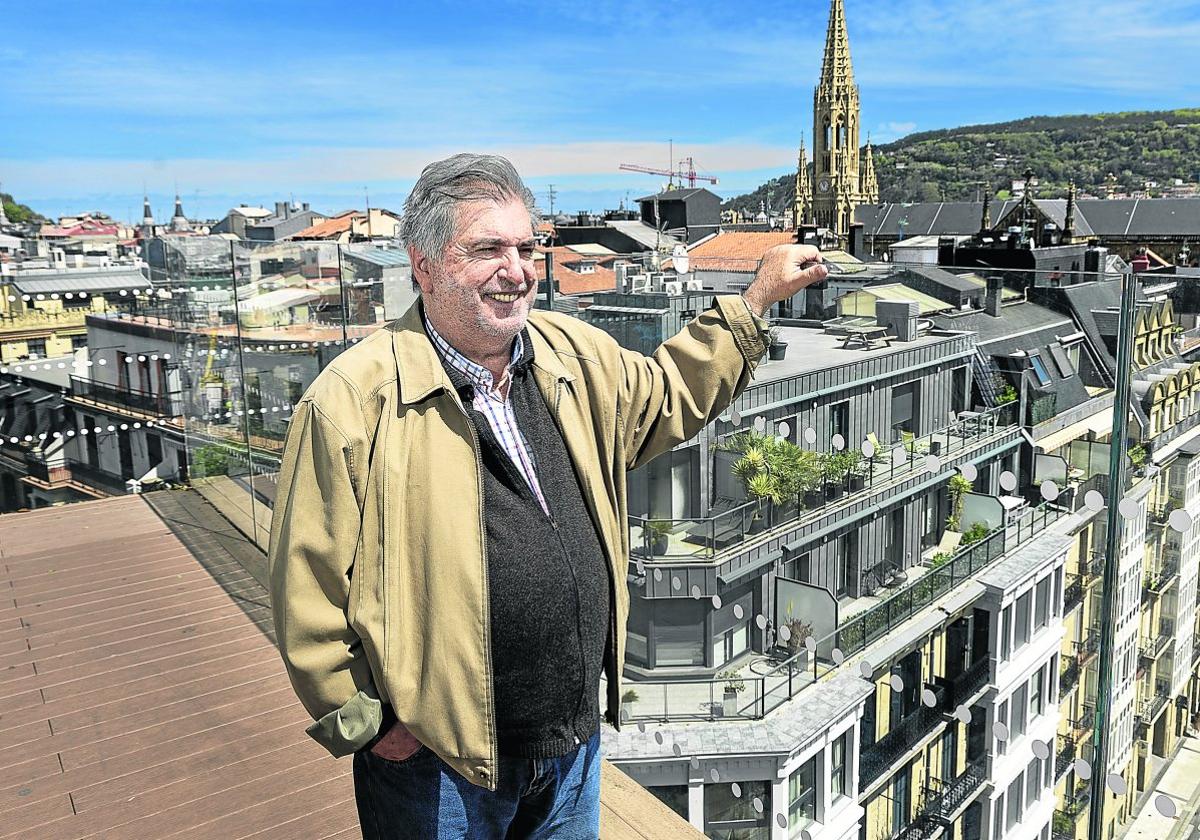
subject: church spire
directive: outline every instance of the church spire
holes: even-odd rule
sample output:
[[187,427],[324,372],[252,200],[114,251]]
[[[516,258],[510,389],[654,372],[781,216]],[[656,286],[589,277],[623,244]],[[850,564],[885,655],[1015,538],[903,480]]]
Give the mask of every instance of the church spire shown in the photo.
[[149,200],[148,195],[144,193],[143,202],[143,213],[142,222],[143,226],[153,227],[154,220]]
[[860,192],[863,203],[874,204],[879,202],[879,187],[873,159],[873,149],[869,136],[864,158]]
[[832,0],[829,18],[820,79],[820,86],[835,89],[854,86],[854,80],[843,0]]
[[804,224],[811,224],[812,204],[813,198],[811,184],[808,177],[808,168],[807,155],[803,140],[801,140],[798,157],[798,163],[795,181],[795,194],[793,204],[793,224],[797,228]]
[[1062,238],[1064,244],[1070,244],[1075,235],[1076,192],[1075,182],[1072,180],[1069,185]]

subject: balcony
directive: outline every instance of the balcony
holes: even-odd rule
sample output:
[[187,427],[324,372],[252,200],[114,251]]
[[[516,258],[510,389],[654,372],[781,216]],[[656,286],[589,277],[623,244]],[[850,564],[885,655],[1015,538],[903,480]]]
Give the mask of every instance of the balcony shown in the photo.
[[979,760],[968,765],[962,773],[948,783],[934,777],[925,788],[923,798],[916,815],[908,826],[892,835],[892,840],[929,840],[951,826],[965,807],[982,788],[987,778],[986,760]]
[[[779,505],[754,501],[717,503],[706,517],[674,519],[628,516],[629,541],[633,558],[640,561],[709,560],[762,533],[825,516],[840,508],[850,506],[873,494],[927,473],[926,458],[930,454],[946,459],[977,449],[980,445],[1013,428],[1008,412],[998,408],[974,418],[958,421],[936,432],[884,448],[873,457],[860,462],[857,475],[840,477],[832,483],[820,482],[824,489]],[[762,518],[754,519],[761,509]]]
[[1076,607],[1082,603],[1083,597],[1083,584],[1079,575],[1069,575],[1069,580],[1064,589],[1064,615],[1068,614]]
[[708,678],[681,680],[639,680],[628,683],[639,692],[639,701],[629,705],[629,720],[714,720],[722,718],[759,719],[795,697],[804,688],[836,671],[844,660],[882,638],[968,580],[1007,551],[1015,550],[1058,520],[1066,511],[1045,503],[1009,525],[996,529],[977,543],[960,548],[949,561],[903,587],[883,603],[846,621],[835,632],[816,640],[814,653],[805,648],[764,672],[741,671],[745,691],[728,712],[723,708],[724,678]]
[[1074,735],[1060,736],[1058,738],[1058,751],[1055,761],[1055,772],[1054,779],[1055,783],[1062,779],[1076,758],[1077,752],[1077,743]]
[[1144,726],[1148,727],[1153,725],[1170,700],[1169,694],[1163,690],[1157,690],[1154,694],[1139,703],[1136,715],[1137,721]]
[[1077,743],[1081,742],[1084,737],[1093,730],[1095,722],[1095,709],[1093,705],[1085,703],[1083,706],[1083,710],[1079,717],[1072,722],[1072,727],[1075,733]]
[[952,711],[973,699],[988,683],[990,672],[990,660],[985,657],[969,666],[958,676],[952,679],[943,681],[947,688],[947,708]]
[[1158,659],[1166,650],[1168,646],[1172,643],[1174,638],[1172,633],[1164,632],[1160,632],[1158,635],[1143,642],[1139,649],[1139,656],[1148,662],[1152,662]]
[[123,495],[129,492],[124,478],[98,467],[76,462],[71,462],[70,467],[72,478],[81,484],[98,490],[110,495]]
[[177,417],[184,413],[183,395],[180,391],[154,393],[133,389],[125,389],[77,376],[71,376],[71,400],[80,404],[90,405],[135,417]]
[[1066,658],[1066,664],[1060,673],[1059,692],[1059,697],[1060,703],[1078,684],[1082,668],[1078,657]]
[[860,761],[860,789],[865,790],[889,769],[898,763],[921,741],[931,736],[947,711],[946,694],[939,687],[931,688],[940,700],[932,707],[921,705],[890,730],[884,737],[863,749]]
[[1100,641],[1100,632],[1098,626],[1093,626],[1080,641],[1075,642],[1077,653],[1081,667],[1085,665],[1098,654]]

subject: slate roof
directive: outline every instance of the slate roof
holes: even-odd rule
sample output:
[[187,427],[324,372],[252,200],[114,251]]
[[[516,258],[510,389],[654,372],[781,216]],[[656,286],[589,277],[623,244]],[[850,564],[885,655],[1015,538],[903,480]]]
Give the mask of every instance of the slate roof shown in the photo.
[[[1200,198],[1165,198],[1161,199],[1082,199],[1076,201],[1075,230],[1078,235],[1093,235],[1106,238],[1192,235],[1200,237]],[[899,231],[898,222],[905,218],[904,236],[973,234],[979,230],[982,213],[982,202],[930,202],[912,204],[890,203],[858,206],[855,215],[856,220],[863,223],[865,235],[896,235]],[[1065,199],[1036,199],[1036,203],[1042,212],[1061,226],[1065,220]],[[995,225],[1020,203],[1009,199],[1003,202],[993,202],[990,209],[991,220]]]
[[701,193],[707,193],[713,197],[720,199],[715,194],[705,188],[697,187],[695,188],[678,188],[658,193],[657,195],[653,194],[636,199],[639,202],[653,202],[656,197],[659,201],[670,200],[687,200],[692,198]]
[[1046,342],[1053,341],[1058,336],[1075,332],[1076,328],[1070,317],[1038,304],[1026,301],[1019,303],[1002,305],[1000,318],[995,318],[979,310],[961,314],[949,313],[931,316],[935,323],[945,329],[976,332],[979,345],[986,345],[986,353],[1005,353],[1012,352],[1005,346],[991,346],[995,342],[1005,343],[1013,340],[1017,346],[1032,347],[1037,346],[1035,334],[1044,331]]
[[4,279],[23,294],[59,294],[83,292],[114,292],[122,289],[149,288],[150,282],[136,266],[123,270],[105,270],[91,271],[84,269],[75,269],[12,275]]

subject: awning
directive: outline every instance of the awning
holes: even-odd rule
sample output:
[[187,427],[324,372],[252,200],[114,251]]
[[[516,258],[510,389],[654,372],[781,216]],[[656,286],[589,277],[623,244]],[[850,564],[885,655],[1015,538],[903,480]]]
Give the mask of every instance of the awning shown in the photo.
[[1100,434],[1111,432],[1113,416],[1113,410],[1111,406],[1101,410],[1086,418],[1036,440],[1036,444],[1043,453],[1049,453],[1084,435],[1089,432]]
[[723,585],[728,586],[734,581],[751,574],[773,563],[782,556],[782,551],[777,550],[768,553],[733,571],[723,574],[718,574],[717,579]]

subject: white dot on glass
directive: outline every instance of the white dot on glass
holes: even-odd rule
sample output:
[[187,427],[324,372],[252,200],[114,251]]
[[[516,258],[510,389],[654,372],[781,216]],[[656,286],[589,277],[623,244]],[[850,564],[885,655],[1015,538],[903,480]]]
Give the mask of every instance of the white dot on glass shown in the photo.
[[679,591],[682,586],[681,580],[677,577],[673,577],[671,585],[674,591]]
[[740,604],[733,607],[733,612],[735,619],[741,620],[744,615],[744,611]]
[[1005,471],[1001,473],[999,481],[1001,488],[1010,492],[1016,489],[1017,483],[1016,476],[1010,471]]
[[1053,502],[1058,498],[1059,490],[1057,486],[1053,481],[1048,480],[1043,482],[1040,488],[1041,496],[1047,501]]
[[677,757],[681,756],[682,750],[679,744],[673,744],[672,749],[673,754]]
[[905,462],[907,460],[905,450],[901,447],[896,447],[892,453],[892,462],[894,466],[902,466]]
[[1184,509],[1177,509],[1172,511],[1168,518],[1168,522],[1170,527],[1177,532],[1183,533],[1189,530],[1193,524],[1193,519]]
[[971,721],[971,713],[966,705],[961,705],[957,708],[954,717],[964,724],[969,724]]
[[752,805],[754,809],[757,813],[762,813],[764,809],[764,805],[762,799],[758,797],[754,797],[752,801]]
[[1050,749],[1046,742],[1039,740],[1034,740],[1032,744],[1032,751],[1038,759],[1044,760],[1048,758],[1050,754]]
[[720,774],[716,768],[712,768],[709,773],[711,780],[715,783],[719,782],[720,778]]
[[1155,808],[1159,814],[1167,818],[1174,819],[1177,814],[1177,810],[1175,802],[1168,796],[1163,794],[1158,794],[1154,800],[1154,804]]
[[637,724],[637,728],[640,733],[644,733],[645,731],[645,724],[644,722],[640,722]]
[[741,787],[736,783],[731,783],[731,792],[734,798],[740,798],[742,794]]
[[778,634],[779,640],[786,643],[791,639],[791,629],[786,625],[781,625],[778,630]]
[[1140,508],[1137,502],[1130,498],[1126,498],[1121,500],[1118,506],[1119,513],[1125,518],[1131,520],[1136,518],[1140,512]]
[[839,665],[843,663],[845,658],[843,653],[840,648],[835,647],[831,653],[831,657],[835,664]]
[[1106,778],[1106,787],[1113,793],[1119,796],[1125,795],[1127,788],[1125,780],[1121,775],[1114,773],[1110,773]]
[[754,419],[753,425],[755,430],[761,433],[765,431],[766,425],[766,417],[759,416]]
[[790,433],[790,428],[789,424],[785,422],[782,422],[777,425],[777,435],[782,438],[787,438]]
[[700,764],[699,759],[693,756],[690,760],[690,765],[692,769],[699,769]]
[[1001,742],[1007,741],[1009,737],[1009,731],[1007,726],[1002,722],[996,722],[993,727],[993,732],[997,740]]
[[859,669],[862,676],[867,679],[872,679],[874,670],[872,666],[868,661],[865,660],[860,663]]
[[781,813],[777,814],[776,821],[778,825],[782,828],[787,828],[787,817]]
[[661,582],[662,578],[662,569],[655,568],[653,573],[655,581]]
[[960,466],[960,471],[963,477],[969,481],[975,481],[978,475],[977,467],[973,464],[967,463]]
[[927,471],[932,472],[937,472],[941,470],[941,459],[934,455],[928,455],[925,459],[924,464]]
[[663,736],[661,732],[657,731],[654,734],[656,743],[660,745],[663,744]]
[[711,601],[713,608],[719,610],[722,606],[722,600],[719,595],[712,595]]
[[806,443],[811,444],[816,442],[817,437],[815,429],[809,427],[804,430],[803,437]]
[[742,423],[742,415],[738,411],[734,411],[730,413],[730,420],[733,425],[738,426]]
[[806,649],[810,652],[815,652],[817,645],[817,643],[814,637],[810,635],[805,638],[804,643]]
[[1103,509],[1105,505],[1105,500],[1103,495],[1099,491],[1091,490],[1085,494],[1084,501],[1086,507],[1093,512],[1097,512]]
[[833,450],[840,451],[845,448],[845,440],[841,434],[835,434],[832,438],[831,443]]
[[759,630],[765,630],[767,622],[765,615],[760,614],[755,617],[755,623]]
[[861,446],[861,451],[864,457],[869,459],[874,457],[875,453],[875,447],[869,440],[863,442]]
[[693,585],[691,588],[690,593],[693,599],[699,599],[701,596],[701,588],[697,585]]
[[902,677],[896,674],[892,674],[889,679],[889,685],[894,692],[902,692],[904,689],[904,683]]

